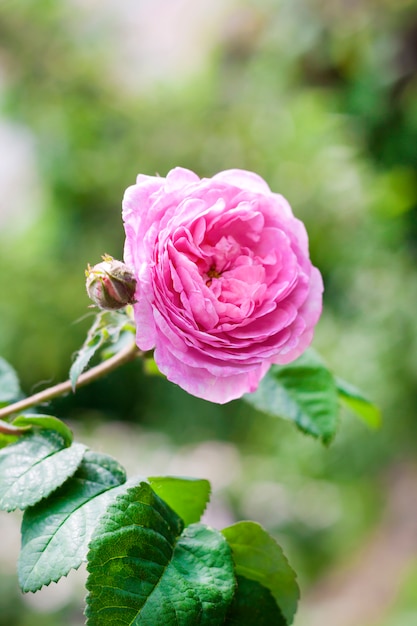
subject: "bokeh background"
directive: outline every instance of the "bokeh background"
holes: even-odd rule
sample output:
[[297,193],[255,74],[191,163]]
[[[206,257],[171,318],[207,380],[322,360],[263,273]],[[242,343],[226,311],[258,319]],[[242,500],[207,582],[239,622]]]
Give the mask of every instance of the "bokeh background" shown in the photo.
[[[124,461],[131,473],[155,474],[172,473],[208,477],[213,483],[213,499],[206,520],[219,528],[243,517],[258,520],[279,539],[298,574],[303,596],[295,626],[415,626],[417,622],[417,268],[417,2],[410,0],[68,0],[0,0],[0,353],[19,371],[26,394],[66,378],[73,353],[78,349],[92,320],[83,284],[86,264],[98,262],[103,252],[122,258],[123,234],[120,212],[122,193],[139,172],[164,175],[178,164],[205,176],[233,167],[252,169],[264,177],[273,189],[285,195],[309,230],[312,258],[322,271],[326,287],[325,308],[313,343],[336,373],[363,389],[383,410],[383,427],[374,433],[350,414],[342,414],[338,435],[328,448],[296,431],[292,425],[257,413],[240,400],[221,407],[192,398],[160,377],[146,375],[136,362],[48,408],[71,423],[79,439]],[[0,625],[82,625],[84,571],[80,570],[36,595],[20,596],[16,578],[20,516],[0,515]]]

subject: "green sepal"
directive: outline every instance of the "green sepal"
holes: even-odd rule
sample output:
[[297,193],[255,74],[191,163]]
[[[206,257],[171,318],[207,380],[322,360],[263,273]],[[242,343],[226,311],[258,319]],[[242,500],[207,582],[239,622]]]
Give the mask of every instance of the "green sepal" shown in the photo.
[[167,476],[169,477],[149,477],[148,480],[154,492],[172,508],[183,521],[185,526],[198,522],[203,514],[209,501],[211,489],[209,481],[202,479],[197,479]]
[[292,623],[296,610],[299,597],[299,590],[295,573],[290,566],[281,548],[275,540],[257,523],[248,521],[243,521],[226,528],[221,531],[231,547],[235,566],[236,575],[255,581],[270,591],[280,611],[285,619],[286,626]]
[[106,455],[87,451],[76,473],[57,490],[46,499],[25,511],[22,524],[22,547],[18,563],[19,582],[23,591],[36,591],[43,586],[64,576],[72,569],[77,569],[86,558],[89,542],[99,518],[118,493],[117,489],[125,483],[126,477],[125,472],[118,462]]
[[230,548],[220,533],[201,524],[193,524],[184,530],[181,518],[162,500],[157,496],[148,483],[144,482],[117,498],[103,516],[91,542],[87,568],[89,572],[86,616],[88,626],[128,626],[162,624],[169,626],[210,626],[223,624],[227,609],[233,597],[235,581]]

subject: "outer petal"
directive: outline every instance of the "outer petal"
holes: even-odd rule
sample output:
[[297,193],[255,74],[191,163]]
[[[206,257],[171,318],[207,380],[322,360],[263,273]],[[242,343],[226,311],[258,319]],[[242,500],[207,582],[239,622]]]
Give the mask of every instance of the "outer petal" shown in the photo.
[[264,179],[255,173],[249,171],[237,169],[230,169],[217,173],[212,179],[228,183],[241,189],[248,190],[256,193],[265,194],[270,194],[272,193],[268,185]]
[[311,327],[315,326],[319,319],[322,311],[322,294],[324,290],[323,280],[321,274],[317,268],[312,267],[310,279],[310,289],[309,296],[301,307],[299,313],[306,321],[308,326]]
[[169,191],[176,189],[180,189],[190,184],[199,182],[200,178],[196,174],[190,170],[180,167],[176,167],[170,171],[167,175],[166,180],[166,190]]
[[299,314],[307,323],[307,328],[299,337],[297,345],[293,349],[286,353],[277,355],[272,361],[277,364],[285,364],[291,362],[299,357],[310,345],[312,341],[314,333],[314,328],[321,314],[322,308],[322,303],[323,283],[321,275],[317,268],[313,267],[311,277],[311,284],[309,296],[300,309]]
[[158,343],[154,354],[155,360],[161,372],[172,382],[177,384],[190,394],[212,402],[223,404],[241,397],[246,393],[255,391],[261,378],[269,368],[269,364],[262,364],[244,373],[226,376],[215,376],[205,369],[191,367],[183,363],[180,359],[176,359],[167,348],[163,341]]
[[152,308],[148,301],[144,298],[139,298],[139,301],[134,306],[134,316],[137,324],[136,331],[136,343],[141,350],[146,351],[153,349],[155,347],[156,335],[156,331]]

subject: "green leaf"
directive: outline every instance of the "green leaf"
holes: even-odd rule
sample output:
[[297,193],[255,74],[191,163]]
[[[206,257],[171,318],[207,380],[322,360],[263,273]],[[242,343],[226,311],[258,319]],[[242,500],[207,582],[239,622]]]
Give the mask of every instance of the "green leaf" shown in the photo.
[[340,401],[357,415],[371,428],[378,428],[381,424],[381,414],[379,408],[368,399],[354,386],[339,378],[336,378],[336,383]]
[[10,479],[7,476],[9,464],[13,463],[17,465],[30,466],[55,453],[64,448],[64,442],[61,436],[53,431],[33,432],[29,431],[15,442],[0,450],[0,481],[3,486],[5,481]]
[[65,446],[70,446],[73,440],[73,436],[72,432],[64,422],[55,417],[47,415],[37,414],[23,414],[14,419],[12,423],[14,426],[21,427],[28,427],[34,426],[41,429],[46,429],[55,431],[63,438]]
[[[96,316],[93,324],[89,331],[85,342],[77,354],[71,367],[69,376],[74,390],[79,377],[86,368],[93,357],[104,345],[109,344],[113,346],[118,345],[120,340],[123,340],[122,334],[126,333],[131,334],[135,332],[135,328],[126,312],[108,311],[103,311]],[[113,351],[109,350],[107,357],[111,355]]]
[[154,492],[171,507],[184,522],[184,525],[187,526],[200,520],[209,501],[211,489],[209,481],[202,479],[195,479],[176,477],[149,477],[148,480]]
[[88,336],[86,341],[76,355],[75,359],[70,369],[69,376],[73,390],[75,390],[77,381],[79,377],[86,368],[95,354],[102,346],[107,338],[102,328],[97,329],[93,326],[90,332],[93,331],[92,337]]
[[15,371],[4,359],[0,357],[0,408],[9,404],[19,399],[22,395],[18,378]]
[[64,440],[56,431],[45,430],[40,432],[29,432],[23,436],[15,443],[0,450],[0,509],[8,511],[12,511],[18,508],[23,510],[35,504],[45,498],[65,482],[68,478],[74,474],[80,464],[86,449],[84,445],[78,443],[64,449]]
[[338,422],[338,397],[336,385],[333,376],[314,352],[310,350],[305,353],[297,360],[284,366],[273,365],[261,382],[256,392],[244,395],[244,399],[256,408],[269,414],[295,422],[300,429],[309,434],[320,438],[327,444],[335,434]]
[[5,447],[19,440],[19,436],[15,435],[7,434],[0,433],[0,449]]
[[182,519],[156,495],[148,484],[144,482],[118,498],[102,518],[90,546],[87,568],[90,574],[87,583],[88,594],[86,615],[88,626],[119,626],[130,625],[153,626],[160,623],[169,626],[211,626],[223,624],[227,609],[232,599],[235,586],[233,564],[229,547],[220,533],[201,524],[193,524],[182,532]]
[[248,579],[242,576],[237,576],[237,589],[232,603],[227,614],[224,626],[287,626],[287,622],[283,616],[270,591],[256,581]]
[[276,541],[257,523],[246,521],[235,524],[222,530],[223,534],[231,547],[234,561],[236,574],[257,582],[270,591],[286,621],[286,624],[291,624],[296,610],[299,597],[299,590],[296,580],[296,576]]
[[67,574],[72,569],[76,569],[85,560],[89,542],[99,518],[120,491],[126,478],[124,469],[112,457],[87,451],[76,473],[48,498],[31,508],[25,511],[22,524],[22,546],[18,565],[19,581],[23,591],[35,591]]
[[160,371],[154,359],[150,357],[146,358],[144,358],[142,362],[143,370],[146,375],[153,376],[163,377],[164,376]]

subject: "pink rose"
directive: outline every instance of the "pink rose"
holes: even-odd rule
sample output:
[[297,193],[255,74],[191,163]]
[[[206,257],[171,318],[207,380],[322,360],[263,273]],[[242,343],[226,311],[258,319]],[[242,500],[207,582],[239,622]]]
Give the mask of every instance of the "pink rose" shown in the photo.
[[272,193],[265,181],[254,173],[236,169],[221,172],[210,179],[200,179],[194,172],[176,167],[164,178],[139,175],[136,184],[126,190],[123,202],[123,216],[126,235],[125,262],[134,269],[137,282],[135,313],[138,347],[145,351],[155,348],[154,357],[159,368],[169,379],[193,395],[215,402],[224,403],[255,390],[271,364],[285,364],[297,358],[311,343],[315,326],[321,314],[323,285],[320,273],[310,262],[307,235],[303,224],[295,218],[287,201],[280,195]]

